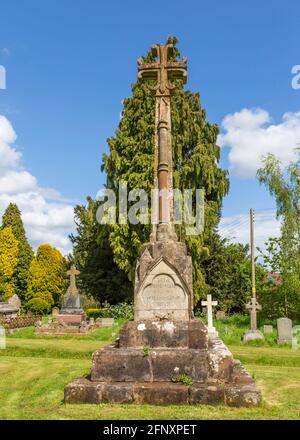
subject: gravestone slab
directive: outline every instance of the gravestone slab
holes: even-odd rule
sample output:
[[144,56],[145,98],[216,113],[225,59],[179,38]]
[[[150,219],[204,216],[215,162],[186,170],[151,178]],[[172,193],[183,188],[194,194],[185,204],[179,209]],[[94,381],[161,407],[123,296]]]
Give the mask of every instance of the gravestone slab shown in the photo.
[[267,334],[273,333],[273,326],[271,325],[264,325],[263,327],[263,331],[266,335]]
[[292,328],[292,348],[295,349],[300,349],[300,325],[297,325]]
[[5,328],[1,326],[0,327],[0,349],[6,349],[6,335]]
[[17,294],[14,294],[10,299],[9,297],[8,304],[18,309],[22,308],[21,307],[21,301]]
[[216,312],[216,318],[217,320],[221,320],[226,319],[226,315],[225,311],[220,310]]
[[52,316],[54,317],[58,315],[59,313],[59,308],[57,307],[53,307],[52,312]]
[[99,318],[99,321],[98,322],[100,327],[110,327],[114,325],[114,318]]
[[278,343],[292,343],[292,320],[284,317],[285,318],[281,318],[277,319],[278,339]]

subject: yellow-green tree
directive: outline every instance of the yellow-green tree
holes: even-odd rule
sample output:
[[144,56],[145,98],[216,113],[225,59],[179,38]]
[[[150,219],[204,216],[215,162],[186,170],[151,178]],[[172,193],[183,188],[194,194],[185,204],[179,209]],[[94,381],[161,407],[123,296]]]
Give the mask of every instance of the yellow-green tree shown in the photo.
[[6,300],[12,296],[15,293],[13,279],[13,275],[18,262],[19,241],[15,237],[12,231],[12,227],[6,227],[0,230],[0,297]]
[[27,295],[27,300],[30,300],[34,298],[38,298],[47,302],[49,306],[57,305],[60,301],[62,296],[65,292],[67,285],[67,281],[65,273],[66,271],[66,260],[58,250],[49,244],[46,244],[39,246],[36,256],[32,261],[29,268],[28,286]]

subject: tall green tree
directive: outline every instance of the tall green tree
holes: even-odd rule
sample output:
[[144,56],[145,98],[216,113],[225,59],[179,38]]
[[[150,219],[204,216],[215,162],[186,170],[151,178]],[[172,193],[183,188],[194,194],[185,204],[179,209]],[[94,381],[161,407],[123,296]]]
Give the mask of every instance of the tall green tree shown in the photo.
[[[205,246],[219,221],[222,200],[229,190],[228,172],[219,167],[220,149],[216,142],[219,131],[218,126],[207,121],[205,110],[201,107],[199,94],[184,89],[181,81],[177,79],[177,87],[172,99],[172,141],[174,176],[174,187],[182,190],[202,188],[205,190],[205,228],[203,234],[196,236],[185,236],[185,228],[178,228],[179,239],[186,242],[193,259],[193,270],[195,303],[206,294],[207,288],[203,268],[203,261],[209,253],[209,249]],[[155,123],[155,102],[152,92],[153,80],[146,82],[137,81],[132,87],[132,96],[125,99],[121,120],[114,136],[108,139],[108,143],[110,151],[108,155],[104,155],[102,169],[107,173],[107,186],[117,192],[119,182],[126,181],[129,191],[135,188],[145,189],[149,194],[153,184],[154,137]],[[134,269],[140,250],[141,244],[149,239],[152,225],[133,225],[129,224],[121,225],[111,225],[109,238],[114,258],[118,266],[128,274],[129,278],[133,280]],[[175,60],[181,55],[175,46],[169,59]],[[145,57],[145,61],[150,62],[155,61],[150,51]],[[172,38],[168,40],[176,44],[176,39]]]
[[96,219],[96,213],[99,203],[88,196],[86,206],[77,206],[75,209],[76,234],[72,234],[70,238],[73,245],[73,255],[76,266],[80,271],[78,283],[81,291],[101,303],[106,301],[113,304],[123,301],[132,299],[132,285],[129,281],[126,273],[117,266],[113,259],[113,255],[108,238],[109,231],[107,226],[99,224]]
[[259,182],[264,185],[269,189],[270,193],[275,199],[277,207],[277,216],[281,221],[281,235],[279,239],[270,239],[267,245],[266,262],[281,272],[283,282],[277,291],[281,296],[281,307],[283,313],[287,316],[298,319],[300,318],[300,203],[300,159],[293,162],[285,169],[279,159],[270,153],[264,159],[263,166],[258,171]]
[[0,299],[5,300],[9,299],[10,297],[14,295],[15,291],[13,280],[13,275],[18,262],[18,250],[19,244],[14,235],[10,226],[0,229]]
[[17,295],[23,300],[25,299],[27,290],[27,285],[28,273],[29,267],[34,255],[31,247],[28,242],[22,220],[20,211],[16,204],[10,203],[4,213],[2,220],[2,228],[11,227],[13,233],[16,239],[19,243],[18,258],[18,262],[14,272],[13,277],[14,290]]
[[39,245],[36,256],[31,262],[29,270],[28,283],[27,300],[29,301],[35,298],[38,298],[46,302],[49,306],[49,308],[54,305],[59,305],[63,294],[65,293],[68,285],[68,281],[66,275],[67,266],[66,261],[60,252],[49,244]]

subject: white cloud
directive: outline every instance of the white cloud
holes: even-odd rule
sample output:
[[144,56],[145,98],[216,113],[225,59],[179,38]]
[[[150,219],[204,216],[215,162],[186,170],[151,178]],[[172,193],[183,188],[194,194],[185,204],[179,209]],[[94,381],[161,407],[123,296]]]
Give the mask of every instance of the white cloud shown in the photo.
[[71,250],[71,244],[68,238],[69,233],[73,231],[74,227],[73,212],[73,207],[70,201],[64,200],[58,192],[51,188],[41,188],[38,184],[37,179],[30,173],[23,169],[21,161],[22,155],[12,145],[16,140],[17,136],[11,124],[8,119],[0,115],[0,219],[10,201],[17,204],[22,213],[22,218],[26,229],[27,235],[31,243],[35,248],[39,245],[45,243],[49,243],[61,250],[65,254]]
[[[254,235],[255,247],[260,247],[263,251],[265,248],[265,244],[269,237],[278,237],[280,234],[280,221],[276,219],[276,215],[275,210],[258,211],[254,213]],[[250,244],[250,219],[248,214],[242,214],[233,216],[223,217],[219,225],[219,232],[221,237],[230,239],[233,242],[239,242],[245,244]]]
[[7,171],[4,175],[0,176],[0,194],[12,194],[25,193],[29,191],[35,190],[37,186],[37,182],[34,176],[26,171]]
[[282,118],[282,122],[275,124],[271,124],[271,118],[268,112],[260,108],[250,109],[245,108],[238,112],[226,116],[222,121],[223,133],[219,135],[218,141],[221,146],[229,147],[230,150],[228,156],[231,171],[238,177],[243,178],[250,178],[255,176],[257,170],[261,165],[261,159],[268,153],[273,153],[280,159],[285,166],[296,157],[295,149],[300,142],[300,111],[293,113],[285,113]]

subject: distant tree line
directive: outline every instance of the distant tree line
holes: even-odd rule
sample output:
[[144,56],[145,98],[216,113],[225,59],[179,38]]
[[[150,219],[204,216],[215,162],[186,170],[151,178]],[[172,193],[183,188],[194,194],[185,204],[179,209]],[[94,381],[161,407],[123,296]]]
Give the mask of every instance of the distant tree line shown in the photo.
[[20,212],[16,204],[10,203],[4,213],[0,230],[0,300],[6,301],[16,293],[21,300],[24,309],[31,310],[38,313],[45,313],[50,311],[52,306],[59,304],[62,296],[65,291],[67,282],[65,273],[67,266],[67,262],[60,252],[49,244],[40,245],[35,255],[27,239]]

